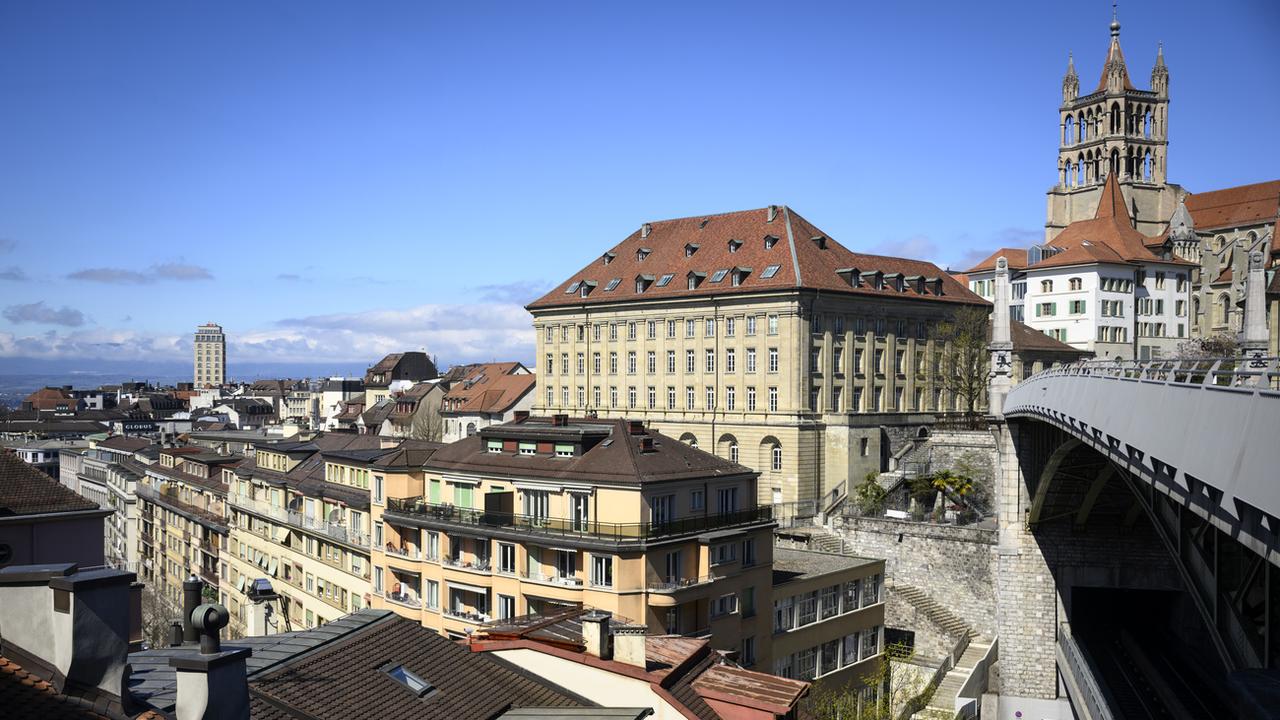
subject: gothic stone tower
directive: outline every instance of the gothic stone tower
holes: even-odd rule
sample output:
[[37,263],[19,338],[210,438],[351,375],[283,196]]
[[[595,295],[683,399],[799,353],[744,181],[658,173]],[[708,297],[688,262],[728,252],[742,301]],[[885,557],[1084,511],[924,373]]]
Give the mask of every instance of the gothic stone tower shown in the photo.
[[1174,210],[1179,189],[1167,183],[1168,73],[1161,48],[1151,75],[1151,90],[1138,90],[1131,82],[1119,41],[1120,24],[1114,17],[1110,27],[1111,39],[1100,80],[1094,92],[1082,96],[1072,57],[1063,80],[1063,101],[1060,111],[1060,140],[1057,183],[1049,190],[1045,241],[1051,241],[1068,223],[1093,217],[1107,174],[1116,172],[1137,229],[1147,235],[1159,234]]

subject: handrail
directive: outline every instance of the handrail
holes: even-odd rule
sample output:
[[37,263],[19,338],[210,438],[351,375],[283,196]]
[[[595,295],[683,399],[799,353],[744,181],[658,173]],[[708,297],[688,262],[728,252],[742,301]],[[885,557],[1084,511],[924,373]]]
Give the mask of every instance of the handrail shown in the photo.
[[634,542],[772,521],[773,515],[770,505],[735,512],[682,518],[664,522],[620,523],[533,515],[459,507],[452,505],[426,502],[421,496],[413,497],[387,499],[387,512],[419,517],[460,525],[506,529],[536,534],[609,540],[619,542]]
[[1059,625],[1058,645],[1060,661],[1065,661],[1069,673],[1063,673],[1070,684],[1077,684],[1081,696],[1079,700],[1084,704],[1087,715],[1084,720],[1113,720],[1113,716],[1103,694],[1081,649],[1071,633],[1069,623],[1064,622]]
[[1128,360],[1087,360],[1043,370],[1026,378],[1016,388],[1051,377],[1096,377],[1164,384],[1190,388],[1229,389],[1248,392],[1280,392],[1280,357],[1230,357],[1226,358],[1187,358],[1144,361]]

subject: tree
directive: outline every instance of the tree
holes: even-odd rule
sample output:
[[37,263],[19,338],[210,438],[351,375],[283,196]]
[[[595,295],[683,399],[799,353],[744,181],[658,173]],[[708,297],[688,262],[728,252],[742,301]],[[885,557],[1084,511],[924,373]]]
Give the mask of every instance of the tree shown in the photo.
[[[895,665],[899,670],[911,664],[915,651],[906,645],[894,643],[885,647],[883,658],[876,671],[856,682],[843,685],[835,685],[818,681],[804,701],[809,712],[816,720],[897,720],[923,708],[934,690],[925,678],[929,673],[911,673],[895,672]],[[879,702],[869,702],[865,696],[865,691],[880,687]]]
[[415,439],[439,442],[443,434],[443,422],[438,407],[431,407],[425,400],[420,403],[418,411],[414,414],[409,431],[409,437]]
[[1198,359],[1227,358],[1236,356],[1240,348],[1236,337],[1228,333],[1217,333],[1210,336],[1192,339],[1179,343],[1176,350],[1176,358],[1181,359]]
[[149,648],[166,647],[169,643],[171,626],[176,621],[180,621],[181,609],[175,606],[152,585],[146,583],[141,590],[142,638]]
[[855,507],[862,516],[878,516],[883,512],[887,493],[877,481],[878,473],[872,472],[866,475],[864,482],[855,487],[852,500]]
[[944,389],[954,396],[962,398],[967,412],[974,413],[988,388],[990,357],[988,342],[990,324],[989,313],[985,307],[967,306],[956,311],[950,319],[935,326],[930,338],[941,352],[941,363],[937,370],[937,378]]

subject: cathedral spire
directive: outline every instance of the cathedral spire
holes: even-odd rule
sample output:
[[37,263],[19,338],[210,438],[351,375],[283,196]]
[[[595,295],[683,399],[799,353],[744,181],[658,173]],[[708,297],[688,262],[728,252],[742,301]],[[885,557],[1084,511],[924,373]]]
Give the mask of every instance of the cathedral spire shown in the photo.
[[1159,43],[1156,61],[1151,74],[1151,87],[1153,92],[1162,97],[1167,96],[1168,90],[1168,70],[1164,60],[1163,49],[1163,44]]
[[1079,96],[1079,80],[1074,65],[1073,54],[1069,53],[1068,67],[1063,79],[1063,98],[1064,104],[1074,101]]
[[1119,40],[1121,26],[1116,16],[1115,4],[1113,2],[1113,17],[1110,27],[1111,39],[1107,57],[1099,84],[1095,92],[1118,92],[1135,89],[1130,80]]

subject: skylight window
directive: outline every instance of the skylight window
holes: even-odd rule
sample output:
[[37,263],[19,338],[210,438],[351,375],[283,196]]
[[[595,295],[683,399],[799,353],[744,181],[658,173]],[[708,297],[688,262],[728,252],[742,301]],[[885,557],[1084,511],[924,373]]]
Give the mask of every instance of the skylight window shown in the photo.
[[568,288],[565,292],[567,294],[571,294],[577,291],[581,283],[575,280]]
[[780,269],[780,265],[775,264],[765,267],[761,275],[761,279],[769,279],[774,277]]
[[656,284],[657,287],[664,287],[668,285],[673,278],[675,274],[670,273],[662,275],[657,281]]
[[605,288],[606,293],[607,292],[615,290],[620,283],[621,278],[612,278],[608,283]]
[[712,275],[711,280],[712,283],[717,283],[722,281],[728,272],[728,269],[719,269]]
[[382,669],[388,676],[408,689],[420,698],[425,697],[436,692],[436,688],[416,674],[400,665]]

